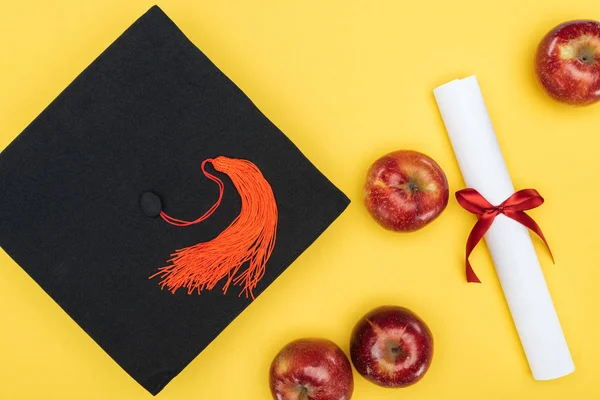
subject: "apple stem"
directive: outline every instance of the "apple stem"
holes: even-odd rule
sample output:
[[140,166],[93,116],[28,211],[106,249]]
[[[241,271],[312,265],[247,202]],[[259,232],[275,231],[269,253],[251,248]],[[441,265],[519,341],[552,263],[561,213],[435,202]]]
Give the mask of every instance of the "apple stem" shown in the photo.
[[299,397],[299,400],[309,400],[308,391],[309,390],[305,387],[302,387],[301,390]]
[[407,359],[408,357],[408,353],[405,352],[402,348],[400,344],[399,345],[391,348],[390,350],[394,355],[398,359]]
[[579,51],[578,58],[580,62],[584,64],[593,65],[596,63],[595,50],[595,49],[589,46],[583,46]]
[[414,193],[418,191],[418,185],[413,181],[411,179],[408,183],[408,187],[411,193]]
[[[401,339],[397,341],[389,341],[386,343],[388,351],[392,361],[395,362],[398,360],[405,360],[409,358],[409,354],[404,349],[402,345],[402,341]],[[407,328],[405,327],[403,331]]]

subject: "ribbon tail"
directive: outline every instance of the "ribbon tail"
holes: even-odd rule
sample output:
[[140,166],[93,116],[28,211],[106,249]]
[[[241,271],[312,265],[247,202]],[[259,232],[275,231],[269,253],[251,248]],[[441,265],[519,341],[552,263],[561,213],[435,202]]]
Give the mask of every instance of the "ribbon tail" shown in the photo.
[[467,281],[471,283],[481,283],[481,282],[473,270],[469,261],[469,257],[476,246],[481,240],[494,221],[496,214],[490,213],[484,213],[479,218],[477,222],[472,229],[467,240],[466,247],[466,273]]
[[481,283],[480,279],[478,278],[471,265],[467,256],[466,263],[466,276],[467,282],[472,283]]
[[555,263],[555,260],[548,243],[541,229],[537,223],[527,214],[523,211],[519,210],[506,210],[504,214],[509,217],[523,225],[532,231],[537,234],[544,243],[549,253],[553,263]]

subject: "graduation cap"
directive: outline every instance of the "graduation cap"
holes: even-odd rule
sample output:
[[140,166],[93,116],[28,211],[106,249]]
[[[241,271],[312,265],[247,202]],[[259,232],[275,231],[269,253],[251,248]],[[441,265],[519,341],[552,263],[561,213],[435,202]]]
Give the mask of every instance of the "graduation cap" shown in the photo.
[[349,199],[309,162],[293,143],[196,47],[158,7],[151,8],[78,76],[0,155],[0,246],[126,371],[152,394],[157,394],[312,243],[348,205]]

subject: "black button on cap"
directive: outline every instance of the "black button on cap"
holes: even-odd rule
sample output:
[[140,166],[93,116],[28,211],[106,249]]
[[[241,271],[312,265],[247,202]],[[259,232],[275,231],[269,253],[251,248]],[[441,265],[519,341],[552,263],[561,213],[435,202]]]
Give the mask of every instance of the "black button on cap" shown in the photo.
[[145,192],[140,196],[139,203],[140,208],[144,215],[151,217],[157,217],[160,213],[162,209],[162,204],[159,196],[152,192],[148,191],[149,192]]

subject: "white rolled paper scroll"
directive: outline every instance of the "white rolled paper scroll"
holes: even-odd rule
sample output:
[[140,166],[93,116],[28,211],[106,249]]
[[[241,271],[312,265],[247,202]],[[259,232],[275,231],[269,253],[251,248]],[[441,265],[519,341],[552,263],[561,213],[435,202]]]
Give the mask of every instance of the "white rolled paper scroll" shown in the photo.
[[[527,228],[504,215],[498,215],[486,235],[485,239],[533,376],[537,380],[550,380],[570,374],[575,368],[536,254]],[[476,188],[492,205],[499,205],[515,192],[491,123],[476,77],[471,77],[452,81],[435,89],[434,94],[467,187]]]

